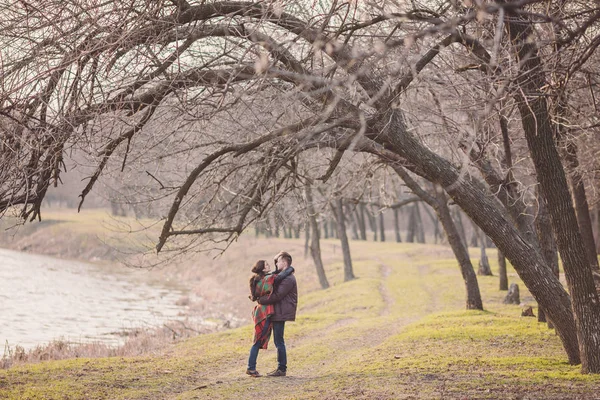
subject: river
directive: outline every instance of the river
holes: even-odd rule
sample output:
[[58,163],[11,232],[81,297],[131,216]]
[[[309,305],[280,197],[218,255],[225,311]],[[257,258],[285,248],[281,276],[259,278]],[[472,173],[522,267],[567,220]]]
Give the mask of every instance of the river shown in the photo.
[[135,278],[131,272],[107,273],[98,265],[0,249],[0,338],[2,347],[20,345],[27,349],[58,339],[79,343],[98,342],[115,345],[122,343],[122,331],[140,327],[161,326],[165,321],[183,318],[186,313],[186,307],[175,304],[184,294],[181,290],[151,285]]

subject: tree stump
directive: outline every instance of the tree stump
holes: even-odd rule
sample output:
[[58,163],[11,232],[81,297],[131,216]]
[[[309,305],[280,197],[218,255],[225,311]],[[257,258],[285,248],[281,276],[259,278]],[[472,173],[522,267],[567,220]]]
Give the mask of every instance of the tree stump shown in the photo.
[[533,312],[533,308],[530,306],[523,308],[521,315],[523,317],[535,317],[535,316]]
[[508,293],[503,301],[504,304],[520,304],[520,299],[519,288],[517,284],[513,283],[511,283],[509,288]]

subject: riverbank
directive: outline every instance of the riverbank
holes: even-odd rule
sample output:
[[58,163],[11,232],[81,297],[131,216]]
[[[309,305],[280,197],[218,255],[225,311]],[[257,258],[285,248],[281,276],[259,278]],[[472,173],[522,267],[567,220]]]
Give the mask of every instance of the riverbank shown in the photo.
[[[131,218],[113,217],[105,210],[84,210],[80,213],[68,209],[44,210],[42,221],[19,225],[8,219],[3,219],[0,240],[3,247],[24,252],[93,263],[98,274],[168,289],[182,294],[174,303],[185,308],[185,315],[172,323],[161,325],[144,324],[116,333],[125,340],[125,346],[117,348],[106,346],[106,342],[88,343],[73,342],[56,335],[29,351],[15,346],[19,344],[12,341],[4,347],[4,366],[22,362],[67,358],[72,356],[89,357],[121,355],[130,356],[156,352],[169,343],[202,333],[218,331],[237,327],[250,323],[249,313],[252,306],[247,297],[251,264],[258,259],[271,257],[284,248],[293,254],[299,265],[312,264],[303,258],[304,240],[255,239],[252,235],[244,235],[223,254],[190,252],[176,258],[158,257],[150,250],[160,231],[155,221],[138,221]],[[302,280],[301,294],[318,289],[318,280],[313,267],[300,269],[297,274]],[[339,243],[323,241],[324,260],[329,266],[342,263]],[[143,262],[147,265],[160,264],[153,268],[139,268]],[[200,318],[203,324],[193,323]]]
[[[478,277],[486,311],[465,311],[463,283],[456,263],[444,247],[428,245],[353,242],[354,266],[358,279],[343,283],[341,264],[327,264],[327,271],[332,287],[326,290],[306,290],[311,281],[303,272],[303,263],[296,263],[301,291],[298,321],[286,325],[289,371],[286,378],[250,378],[244,374],[252,332],[251,327],[247,326],[199,336],[165,347],[161,354],[136,357],[85,358],[29,364],[0,371],[0,397],[11,399],[35,398],[58,399],[221,399],[244,398],[313,399],[526,399],[595,399],[600,388],[600,377],[579,374],[580,367],[568,365],[558,337],[534,318],[520,317],[520,306],[501,304],[505,293],[498,291],[497,277]],[[260,372],[267,372],[275,366],[276,353],[271,344],[269,350],[260,352],[258,366]],[[292,247],[293,241],[282,241],[277,244]],[[509,280],[520,283],[512,270]],[[522,298],[527,299],[527,292],[521,284]]]

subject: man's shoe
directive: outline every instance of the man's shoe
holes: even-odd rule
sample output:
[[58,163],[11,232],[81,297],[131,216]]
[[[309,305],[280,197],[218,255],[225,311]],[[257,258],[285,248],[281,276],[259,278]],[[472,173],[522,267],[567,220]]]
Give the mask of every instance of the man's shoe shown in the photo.
[[259,372],[257,370],[253,370],[247,369],[245,373],[253,377],[259,377],[261,376]]
[[279,369],[276,370],[271,372],[266,375],[270,377],[275,377],[286,376],[286,372]]

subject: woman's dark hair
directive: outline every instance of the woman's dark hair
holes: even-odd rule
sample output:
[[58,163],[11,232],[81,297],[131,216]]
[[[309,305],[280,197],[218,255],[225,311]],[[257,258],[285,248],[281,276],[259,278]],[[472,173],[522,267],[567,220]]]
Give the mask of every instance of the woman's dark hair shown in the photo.
[[265,267],[265,260],[258,260],[254,265],[251,271],[255,274],[250,278],[249,286],[250,284],[250,293],[251,293],[249,297],[251,301],[255,301],[259,298],[255,294],[256,281],[262,279],[265,275],[264,271]]
[[265,261],[266,260],[258,260],[253,267],[251,271],[252,272],[256,274],[260,274],[264,275]]

